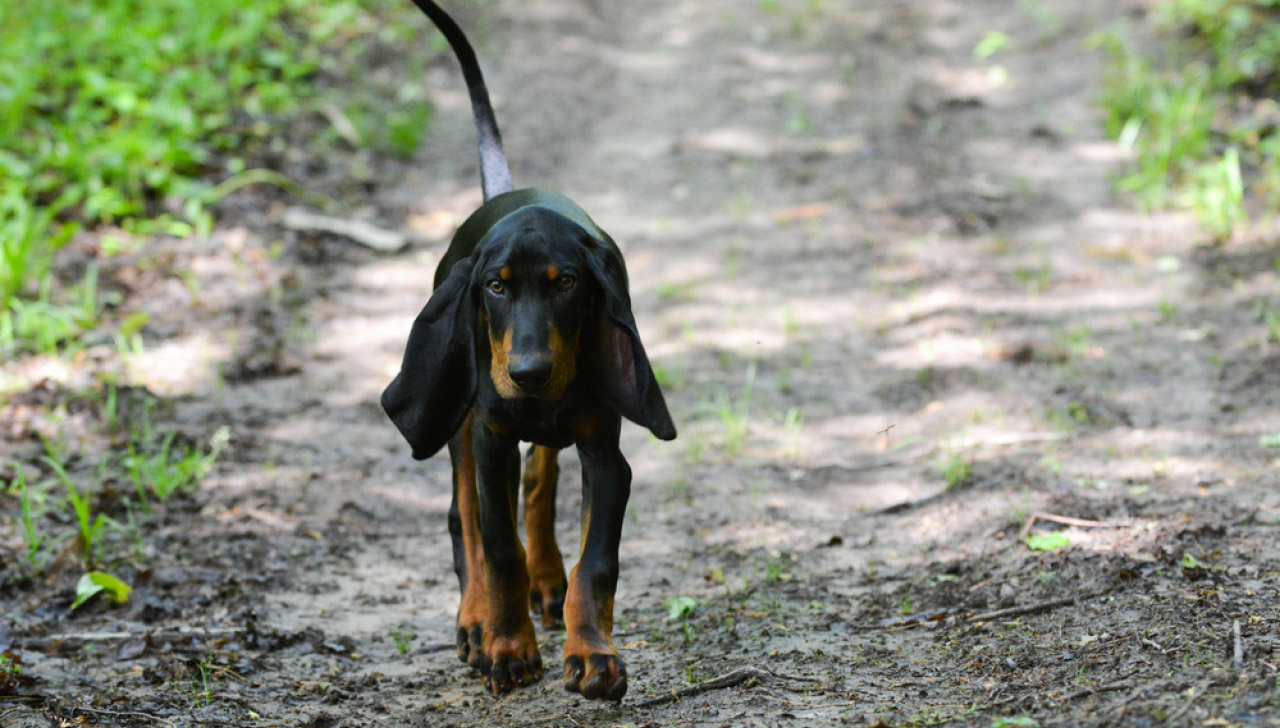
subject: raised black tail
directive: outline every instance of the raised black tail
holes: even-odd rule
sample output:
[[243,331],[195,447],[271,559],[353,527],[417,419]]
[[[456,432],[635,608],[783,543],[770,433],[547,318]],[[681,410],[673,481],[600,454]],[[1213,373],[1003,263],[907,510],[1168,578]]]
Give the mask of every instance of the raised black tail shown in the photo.
[[413,0],[414,4],[425,13],[440,30],[453,49],[460,64],[471,99],[477,135],[477,141],[480,160],[482,189],[486,201],[499,194],[510,191],[514,188],[499,131],[484,80],[473,49],[463,32],[455,22],[441,7],[431,0]]

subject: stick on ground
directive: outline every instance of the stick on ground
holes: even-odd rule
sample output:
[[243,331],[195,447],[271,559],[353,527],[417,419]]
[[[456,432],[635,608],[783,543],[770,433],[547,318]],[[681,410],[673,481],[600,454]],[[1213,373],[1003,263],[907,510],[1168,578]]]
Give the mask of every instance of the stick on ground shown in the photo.
[[760,682],[764,682],[773,678],[773,674],[765,670],[754,667],[742,667],[704,682],[677,690],[673,690],[665,694],[637,702],[634,707],[641,708],[647,708],[672,702],[713,690],[733,687],[754,680]]
[[983,621],[1038,612],[1073,604],[1080,599],[1088,598],[1093,595],[1083,595],[1076,597],[1068,597],[1026,606],[1014,607],[978,614],[968,617],[966,621],[971,622]]
[[1244,653],[1240,621],[1238,620],[1233,620],[1233,642],[1234,644],[1232,666],[1233,670],[1240,671],[1243,667],[1243,661]]

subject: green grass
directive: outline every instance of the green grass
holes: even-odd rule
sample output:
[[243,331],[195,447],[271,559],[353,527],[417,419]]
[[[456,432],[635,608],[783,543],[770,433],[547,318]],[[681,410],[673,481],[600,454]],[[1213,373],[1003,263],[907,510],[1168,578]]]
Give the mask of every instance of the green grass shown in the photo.
[[67,502],[75,516],[84,550],[86,564],[91,565],[95,562],[95,557],[100,545],[102,536],[107,524],[105,517],[101,512],[94,518],[91,502],[92,496],[87,489],[82,493],[77,487],[61,463],[51,456],[46,456],[42,459],[55,473],[68,490]]
[[138,447],[131,443],[128,447],[128,454],[122,461],[139,499],[139,504],[145,509],[149,508],[148,492],[152,493],[162,502],[167,501],[174,493],[194,490],[212,468],[229,438],[229,429],[224,426],[216,431],[211,440],[208,452],[202,452],[199,448],[173,447],[174,434],[170,434],[157,445],[149,446],[140,442]]
[[1280,132],[1269,118],[1274,112],[1274,98],[1280,88],[1280,4],[1272,0],[1166,0],[1155,5],[1156,16],[1168,41],[1160,58],[1152,60],[1136,53],[1115,33],[1098,34],[1092,41],[1111,57],[1102,98],[1109,133],[1134,153],[1134,167],[1117,181],[1120,190],[1133,193],[1145,208],[1178,208],[1193,211],[1205,230],[1217,237],[1226,237],[1248,220],[1251,208],[1273,212],[1280,204]]
[[[96,0],[89,2],[11,0],[0,4],[0,347],[8,356],[25,350],[43,351],[93,326],[95,321],[64,312],[67,301],[51,294],[49,279],[52,257],[81,227],[114,223],[131,232],[185,234],[208,229],[212,218],[208,207],[229,189],[215,183],[247,172],[246,163],[288,147],[279,122],[327,110],[356,126],[360,143],[411,157],[430,117],[420,80],[422,64],[441,47],[411,6],[391,0],[164,0]],[[409,58],[412,81],[393,89],[370,77],[368,57],[374,48],[395,47],[397,57]],[[331,145],[340,133],[329,129],[307,137],[307,144]],[[351,88],[337,89],[318,83],[322,78]]]
[[971,463],[960,451],[948,450],[943,453],[938,462],[938,471],[946,483],[948,491],[958,488],[968,483],[971,477]]

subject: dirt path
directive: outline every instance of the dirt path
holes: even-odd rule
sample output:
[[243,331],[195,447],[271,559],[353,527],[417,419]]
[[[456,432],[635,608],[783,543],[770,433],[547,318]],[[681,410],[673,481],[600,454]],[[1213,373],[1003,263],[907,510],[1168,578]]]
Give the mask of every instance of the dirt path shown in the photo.
[[[1280,725],[1276,455],[1258,439],[1280,431],[1280,342],[1269,340],[1259,311],[1276,304],[1276,242],[1196,248],[1195,229],[1180,219],[1131,213],[1108,183],[1121,155],[1103,136],[1094,104],[1103,59],[1083,42],[1092,31],[1133,18],[1133,3],[971,2],[500,2],[472,17],[518,183],[560,188],[579,201],[626,250],[638,320],[682,435],[662,444],[633,426],[623,436],[636,481],[624,536],[617,631],[631,674],[629,695],[620,705],[591,705],[561,691],[554,666],[540,684],[500,700],[485,696],[448,645],[457,598],[444,519],[449,501],[447,457],[415,464],[375,402],[397,367],[408,325],[424,301],[447,232],[477,201],[465,97],[452,63],[428,74],[439,109],[420,164],[369,201],[385,225],[402,222],[431,241],[392,258],[279,231],[277,209],[223,226],[206,247],[183,251],[207,293],[192,325],[137,365],[175,383],[229,355],[240,367],[174,397],[174,418],[196,433],[231,424],[232,449],[189,512],[171,508],[149,550],[152,566],[127,612],[101,607],[73,619],[34,610],[9,630],[67,632],[222,629],[221,637],[150,642],[137,655],[114,643],[65,656],[23,653],[59,716],[86,715],[94,725],[155,725],[150,716],[190,725],[286,725],[924,725],[1031,717],[1041,725]],[[777,675],[650,709],[637,702],[748,665]],[[566,452],[558,523],[563,551],[575,553],[579,476]],[[1106,523],[1102,528],[1035,519],[1033,533],[1063,532],[1069,548],[1031,552],[1018,530],[1037,511]],[[991,30],[1010,43],[984,61],[972,52]],[[543,660],[557,666],[563,635],[543,634]],[[693,599],[687,622],[667,619],[673,597]],[[191,665],[204,661],[214,686],[203,699]],[[973,619],[999,609],[1038,606],[1018,615]],[[1241,624],[1242,663],[1234,666],[1234,622]],[[19,705],[0,716],[37,721]]]

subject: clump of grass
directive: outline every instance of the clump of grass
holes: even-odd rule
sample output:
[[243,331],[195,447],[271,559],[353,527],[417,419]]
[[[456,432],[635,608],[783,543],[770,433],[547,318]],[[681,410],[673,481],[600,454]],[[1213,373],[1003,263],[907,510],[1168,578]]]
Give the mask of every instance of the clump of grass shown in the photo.
[[727,454],[732,458],[736,458],[740,453],[747,434],[750,418],[750,408],[757,365],[753,362],[747,367],[746,380],[741,396],[735,403],[723,395],[715,411],[725,428],[725,438],[724,447]]
[[1108,132],[1135,153],[1134,169],[1117,181],[1120,190],[1132,192],[1145,208],[1176,207],[1192,210],[1206,230],[1219,237],[1226,236],[1247,219],[1250,200],[1273,212],[1280,204],[1280,130],[1266,119],[1275,112],[1274,95],[1280,91],[1280,6],[1271,0],[1172,0],[1158,5],[1159,20],[1172,38],[1160,62],[1139,56],[1114,33],[1097,34],[1092,41],[1112,56],[1102,99],[1108,113]]
[[939,473],[947,484],[947,489],[952,490],[967,484],[971,478],[971,463],[960,451],[950,450],[943,454],[938,464]]
[[392,639],[397,651],[401,655],[406,655],[412,642],[417,638],[416,633],[393,627],[388,630],[388,634]]
[[60,481],[64,484],[68,491],[67,501],[75,515],[84,552],[85,562],[92,565],[107,523],[104,515],[100,513],[94,518],[91,502],[92,496],[87,489],[83,492],[77,487],[62,464],[54,457],[46,456],[42,459],[53,470]]
[[161,502],[167,501],[174,493],[189,491],[195,488],[209,472],[229,440],[229,428],[223,426],[211,438],[208,452],[202,452],[199,448],[173,447],[174,434],[168,434],[159,445],[149,449],[146,443],[130,444],[123,462],[143,509],[149,509],[148,493],[154,494]]
[[689,618],[694,615],[699,604],[695,598],[681,595],[677,595],[662,601],[668,609],[667,621],[674,621],[679,620],[685,645],[691,644],[693,640],[693,633],[689,623]]
[[10,485],[10,489],[20,490],[21,504],[21,517],[24,541],[27,546],[27,552],[24,557],[25,562],[38,571],[40,551],[45,539],[45,534],[40,532],[38,518],[33,511],[30,500],[30,495],[24,471],[19,466],[14,479]]
[[[85,3],[12,0],[0,4],[0,347],[8,356],[23,350],[48,351],[94,323],[66,310],[66,296],[50,296],[47,276],[52,258],[82,224],[113,223],[132,231],[184,235],[210,226],[208,206],[220,196],[211,178],[253,173],[237,155],[254,156],[283,147],[276,121],[335,107],[339,115],[377,119],[358,140],[406,157],[414,151],[430,116],[419,82],[377,92],[385,100],[375,111],[363,93],[325,94],[315,82],[324,73],[338,76],[362,72],[374,43],[422,50],[417,31],[394,19],[399,12],[417,20],[414,8],[384,0],[168,0],[159,4],[133,0],[97,0]],[[380,85],[372,80],[356,88]]]

